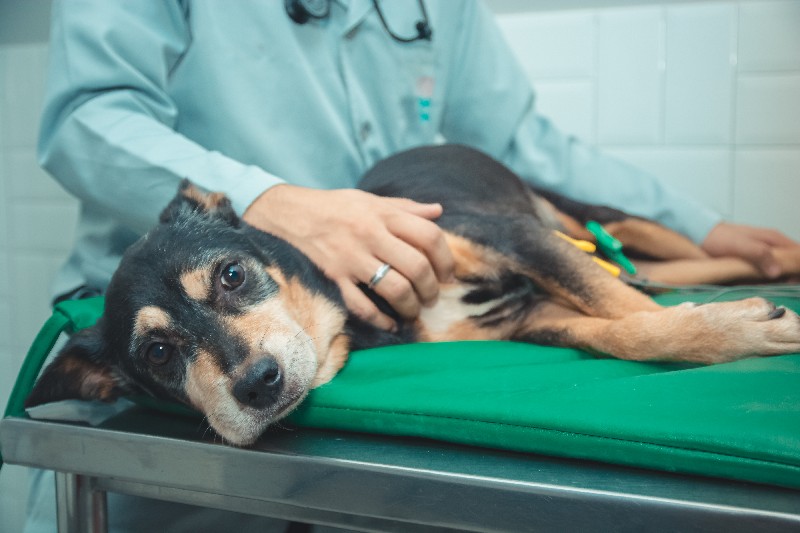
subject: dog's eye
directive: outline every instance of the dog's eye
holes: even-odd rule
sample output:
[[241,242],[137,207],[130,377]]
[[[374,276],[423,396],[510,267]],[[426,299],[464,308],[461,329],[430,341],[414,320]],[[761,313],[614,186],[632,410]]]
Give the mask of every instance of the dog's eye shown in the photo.
[[238,263],[231,263],[222,269],[220,280],[223,287],[227,290],[234,290],[243,284],[245,279],[245,269]]
[[146,349],[145,354],[148,362],[154,365],[159,366],[163,365],[171,359],[174,349],[172,345],[160,342],[152,342]]

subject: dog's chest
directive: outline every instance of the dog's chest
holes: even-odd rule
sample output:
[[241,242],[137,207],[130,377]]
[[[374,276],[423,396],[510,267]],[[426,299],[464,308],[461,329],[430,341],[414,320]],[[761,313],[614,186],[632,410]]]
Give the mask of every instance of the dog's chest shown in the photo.
[[[507,310],[511,308],[518,309],[522,303],[523,292],[519,289],[486,296],[482,298],[475,298],[476,291],[481,291],[481,285],[469,283],[442,284],[437,302],[432,307],[423,307],[418,320],[420,340],[436,342],[457,339],[476,339],[499,338],[501,328],[496,327],[497,323],[503,321],[503,316],[508,315]],[[487,327],[487,323],[494,324]]]

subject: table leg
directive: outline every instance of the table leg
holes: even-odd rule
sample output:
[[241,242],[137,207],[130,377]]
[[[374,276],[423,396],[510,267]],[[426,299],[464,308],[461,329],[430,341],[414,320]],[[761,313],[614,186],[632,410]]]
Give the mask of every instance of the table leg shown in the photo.
[[58,533],[107,533],[107,507],[106,492],[94,490],[92,477],[69,473],[55,472],[56,489]]

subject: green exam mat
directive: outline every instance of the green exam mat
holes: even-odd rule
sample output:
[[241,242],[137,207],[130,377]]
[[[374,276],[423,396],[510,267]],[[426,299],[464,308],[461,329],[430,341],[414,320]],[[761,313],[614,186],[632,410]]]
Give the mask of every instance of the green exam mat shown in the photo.
[[[288,419],[296,426],[429,438],[469,445],[597,461],[658,470],[712,476],[800,488],[800,354],[768,358],[755,358],[714,366],[645,363],[596,358],[576,350],[508,342],[476,341],[383,347],[353,353],[347,365],[333,381],[311,392],[307,400]],[[59,304],[32,348],[8,405],[7,416],[25,416],[22,404],[42,363],[32,361],[51,349],[53,332],[64,330],[69,333],[92,324],[102,311],[102,298]],[[670,305],[685,300],[706,301],[710,294],[666,294],[656,299]],[[800,311],[800,298],[772,298],[777,303]],[[748,296],[738,292],[721,300]],[[172,405],[156,404],[161,409],[171,409]]]

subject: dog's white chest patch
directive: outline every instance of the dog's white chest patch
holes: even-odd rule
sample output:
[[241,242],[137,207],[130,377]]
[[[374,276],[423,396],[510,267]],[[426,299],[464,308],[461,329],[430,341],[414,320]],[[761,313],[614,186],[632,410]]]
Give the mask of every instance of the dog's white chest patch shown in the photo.
[[419,318],[429,333],[434,334],[440,334],[445,332],[453,325],[466,319],[487,313],[497,306],[504,298],[473,304],[464,302],[463,297],[473,290],[475,286],[464,284],[441,285],[438,299],[435,305],[431,307],[423,307]]

